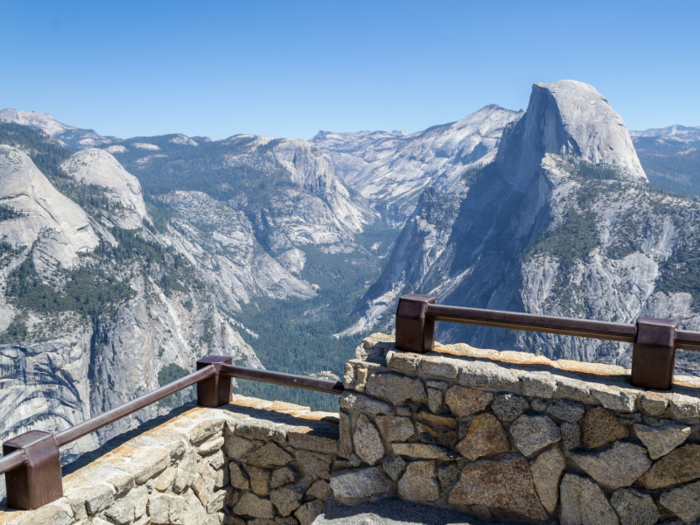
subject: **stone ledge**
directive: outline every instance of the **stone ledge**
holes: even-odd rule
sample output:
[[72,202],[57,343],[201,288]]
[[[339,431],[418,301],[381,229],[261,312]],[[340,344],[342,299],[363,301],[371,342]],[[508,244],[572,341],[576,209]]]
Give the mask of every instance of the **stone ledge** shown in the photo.
[[341,449],[359,467],[331,481],[337,499],[350,504],[362,496],[370,485],[383,492],[394,482],[400,498],[460,511],[481,519],[557,523],[650,523],[680,519],[688,524],[700,516],[696,495],[700,493],[700,379],[679,377],[671,392],[647,391],[629,386],[629,371],[620,367],[563,360],[555,361],[523,352],[483,350],[464,345],[436,345],[436,350],[422,355],[396,350],[392,337],[378,333],[364,340],[345,369],[343,379],[346,390],[341,397]]
[[356,352],[356,359],[349,361],[344,374],[344,387],[367,394],[367,381],[371,376],[385,372],[393,372],[426,380],[437,380],[492,392],[507,392],[546,399],[563,398],[582,402],[589,405],[600,405],[611,410],[630,413],[640,410],[646,414],[693,424],[700,423],[700,378],[689,376],[676,376],[671,392],[648,391],[630,386],[630,371],[619,366],[566,360],[551,360],[546,357],[524,352],[487,350],[475,348],[463,343],[444,345],[437,343],[435,350],[421,355],[395,349],[393,337],[385,334],[374,334],[364,340]]
[[159,418],[128,434],[129,439],[120,439],[88,456],[63,479],[65,497],[36,511],[0,511],[0,525],[49,525],[126,524],[135,525],[181,523],[209,525],[236,524],[280,517],[288,523],[309,525],[331,493],[327,482],[337,457],[339,430],[339,414],[312,411],[307,407],[281,402],[272,402],[236,395],[230,404],[214,409],[192,406],[174,411],[171,419]]

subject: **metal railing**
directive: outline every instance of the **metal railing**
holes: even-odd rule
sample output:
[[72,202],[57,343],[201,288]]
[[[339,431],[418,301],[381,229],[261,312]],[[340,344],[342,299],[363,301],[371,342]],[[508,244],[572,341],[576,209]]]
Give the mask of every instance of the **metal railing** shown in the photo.
[[[63,496],[59,448],[185,388],[197,384],[197,405],[207,407],[220,407],[230,402],[232,395],[232,377],[339,395],[344,391],[343,383],[309,377],[234,366],[230,357],[209,356],[197,361],[197,371],[121,406],[56,434],[40,431],[29,431],[3,443],[3,456],[0,460],[0,474],[5,474],[8,506],[17,509],[36,509]],[[634,343],[631,381],[632,385],[649,389],[668,390],[672,387],[676,348],[700,351],[700,332],[678,330],[676,321],[640,317],[635,325],[471,308],[437,305],[433,296],[407,294],[399,300],[396,315],[396,349],[423,354],[434,348],[435,322],[449,322]]]
[[3,443],[3,456],[0,460],[0,474],[5,474],[8,507],[25,510],[32,510],[63,497],[60,455],[59,448],[190,386],[197,385],[197,405],[207,407],[220,407],[230,402],[232,397],[232,378],[236,378],[339,395],[344,391],[343,384],[339,382],[232,365],[232,358],[223,356],[209,356],[197,361],[197,371],[134,400],[77,425],[55,434],[41,431],[29,431]]
[[447,322],[545,333],[633,343],[631,385],[648,389],[668,390],[672,387],[676,349],[700,350],[700,332],[677,330],[677,321],[651,318],[639,318],[634,325],[618,323],[472,308],[437,305],[433,296],[409,294],[400,298],[396,316],[396,349],[420,353],[434,349],[435,321]]

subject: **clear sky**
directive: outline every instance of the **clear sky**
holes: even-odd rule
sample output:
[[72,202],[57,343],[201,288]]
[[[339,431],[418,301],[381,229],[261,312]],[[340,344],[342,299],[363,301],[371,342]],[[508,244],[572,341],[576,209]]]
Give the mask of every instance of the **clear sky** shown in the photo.
[[526,108],[532,83],[574,79],[594,85],[633,130],[677,124],[700,125],[700,1],[690,1],[458,1],[214,1],[66,1],[0,0],[0,107],[49,113],[61,122],[124,138],[177,132],[219,139],[239,133],[310,139],[318,130],[348,131],[405,129],[408,133],[456,120],[492,102],[514,110]]

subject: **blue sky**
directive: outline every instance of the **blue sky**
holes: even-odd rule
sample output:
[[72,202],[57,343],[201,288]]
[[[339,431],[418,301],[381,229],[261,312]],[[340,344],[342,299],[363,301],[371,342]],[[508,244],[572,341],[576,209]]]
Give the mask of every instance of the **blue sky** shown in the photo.
[[700,125],[700,1],[648,2],[424,1],[275,1],[63,2],[2,0],[0,107],[49,113],[62,122],[125,138],[178,132],[221,139],[239,132],[308,139],[320,129],[338,131],[403,129],[412,132],[459,119],[491,102],[515,110],[526,108],[532,83],[574,78],[597,87],[632,130],[673,124]]

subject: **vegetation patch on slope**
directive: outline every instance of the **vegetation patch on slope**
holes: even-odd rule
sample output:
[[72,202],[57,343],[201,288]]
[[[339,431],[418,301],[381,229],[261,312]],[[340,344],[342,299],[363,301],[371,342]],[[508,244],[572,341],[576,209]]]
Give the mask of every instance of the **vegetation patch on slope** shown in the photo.
[[20,266],[11,272],[7,282],[6,296],[11,304],[19,308],[28,309],[40,314],[70,311],[93,317],[103,313],[111,312],[120,304],[134,297],[136,293],[125,283],[108,274],[101,268],[93,266],[83,266],[73,270],[60,270],[59,277],[62,283],[55,287],[48,284],[37,274],[32,257],[28,256]]
[[550,254],[557,258],[563,266],[567,266],[575,260],[583,260],[598,245],[596,214],[590,211],[584,212],[578,211],[571,205],[564,215],[562,223],[552,230],[545,230],[533,244],[530,250],[531,254]]
[[[245,306],[237,319],[258,336],[256,337],[242,330],[241,335],[255,350],[262,363],[268,369],[288,373],[307,375],[328,371],[342,377],[344,363],[354,355],[354,351],[362,335],[334,339],[333,334],[343,330],[354,321],[350,315],[356,302],[365,291],[368,285],[378,277],[381,269],[373,257],[358,250],[347,254],[325,254],[316,247],[302,247],[308,259],[301,277],[309,282],[319,285],[318,296],[310,300],[292,299],[282,301],[269,298],[260,298]],[[330,395],[248,381],[239,381],[240,392],[268,399],[278,399],[326,410],[337,410],[337,399]]]

